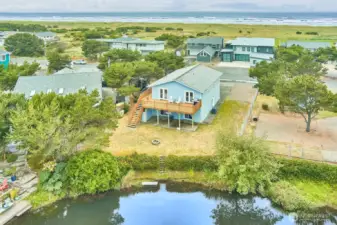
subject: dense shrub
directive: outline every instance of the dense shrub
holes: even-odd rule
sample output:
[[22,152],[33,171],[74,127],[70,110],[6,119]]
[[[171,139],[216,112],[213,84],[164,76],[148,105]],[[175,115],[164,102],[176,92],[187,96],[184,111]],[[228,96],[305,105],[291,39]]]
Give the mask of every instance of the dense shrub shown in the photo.
[[167,41],[166,44],[167,46],[175,48],[180,46],[180,45],[184,44],[184,42],[185,38],[181,36],[178,36],[170,34],[164,34],[160,35],[161,36],[155,38],[155,40],[160,41]]
[[319,33],[317,32],[307,32],[304,34],[311,35],[319,35]]
[[119,166],[122,174],[126,174],[128,170],[132,169],[135,170],[141,170],[139,171],[146,170],[155,170],[159,169],[159,157],[157,156],[152,156],[144,154],[140,154],[134,153],[134,154],[126,156],[118,157]]
[[220,133],[217,139],[217,152],[219,159],[219,178],[225,182],[230,190],[239,192],[240,194],[244,194],[262,192],[267,189],[276,177],[279,166],[275,158],[271,155],[269,147],[263,140],[252,136],[244,136],[230,135],[226,133]]
[[6,157],[6,159],[8,163],[12,163],[16,161],[18,157],[17,155],[13,154],[8,154]]
[[30,32],[36,32],[47,31],[47,27],[43,26],[44,25],[34,24],[23,24],[5,23],[0,23],[0,31],[13,31]]
[[267,196],[274,202],[279,205],[284,209],[288,211],[305,210],[309,208],[311,203],[307,201],[298,191],[294,186],[289,183],[285,181],[281,181],[279,182],[273,183],[267,193]]
[[66,163],[59,163],[53,168],[44,169],[44,170],[40,172],[39,177],[39,183],[41,188],[45,191],[47,191],[53,193],[57,195],[61,194],[65,189],[65,184],[66,178],[65,171]]
[[175,30],[175,28],[170,27],[166,27],[165,30],[170,31]]
[[83,193],[93,194],[98,192],[102,192],[110,190],[116,187],[119,182],[121,177],[118,165],[116,158],[109,153],[98,150],[87,150],[89,151],[84,151],[74,156],[69,160],[65,169],[65,173],[67,178],[67,184],[70,190],[78,194],[85,194]]
[[301,35],[303,33],[301,31],[297,31],[296,34]]
[[287,159],[283,159],[279,158],[278,160],[282,165],[278,173],[278,177],[291,178],[297,178],[314,180],[319,181],[328,181],[332,183],[337,183],[337,166],[327,164],[323,163],[319,163],[303,160]]
[[177,31],[183,31],[183,28],[177,28]]
[[262,109],[266,111],[270,110],[269,109],[269,105],[265,103],[262,104]]
[[158,30],[162,30],[162,28],[156,27],[146,27],[145,30],[145,32],[156,32]]
[[183,171],[187,171],[192,169],[196,171],[215,171],[218,169],[218,165],[216,160],[214,156],[179,156],[169,155],[165,160],[165,164],[166,168],[170,170]]

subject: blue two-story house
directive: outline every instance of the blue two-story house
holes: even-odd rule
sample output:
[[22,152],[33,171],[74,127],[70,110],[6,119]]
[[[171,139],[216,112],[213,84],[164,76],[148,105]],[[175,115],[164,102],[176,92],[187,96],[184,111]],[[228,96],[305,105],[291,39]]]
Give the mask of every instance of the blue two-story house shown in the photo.
[[6,68],[8,68],[8,67],[10,63],[10,53],[2,50],[0,50],[0,65],[2,65]]
[[175,120],[179,121],[178,129],[180,129],[180,121],[187,121],[193,125],[195,123],[202,123],[204,121],[220,99],[220,78],[222,73],[218,71],[202,65],[195,65],[177,70],[171,73],[151,84],[146,91],[142,93],[132,110],[129,119],[129,127],[135,127],[139,121],[146,122],[153,117],[157,118],[157,122],[159,125],[159,117],[166,117],[170,128],[170,121]]

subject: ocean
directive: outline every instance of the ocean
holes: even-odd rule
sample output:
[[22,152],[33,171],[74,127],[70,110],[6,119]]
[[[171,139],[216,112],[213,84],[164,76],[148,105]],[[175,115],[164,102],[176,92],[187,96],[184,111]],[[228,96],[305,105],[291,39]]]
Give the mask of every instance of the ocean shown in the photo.
[[324,26],[337,26],[337,12],[326,13],[304,13],[284,12],[280,13],[258,12],[248,13],[250,12],[117,12],[95,13],[23,13],[12,13],[0,12],[0,21],[21,21],[25,20],[32,21],[67,21],[74,22],[79,21],[102,22],[140,22],[163,23],[200,23],[223,24],[241,24],[284,25]]

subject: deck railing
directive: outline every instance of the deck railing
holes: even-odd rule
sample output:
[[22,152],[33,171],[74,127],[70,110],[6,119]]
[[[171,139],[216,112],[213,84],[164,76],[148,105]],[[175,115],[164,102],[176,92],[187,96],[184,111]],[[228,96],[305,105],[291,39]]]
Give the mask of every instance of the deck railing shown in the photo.
[[146,98],[142,100],[142,107],[144,108],[148,108],[160,110],[164,110],[170,112],[189,114],[193,115],[194,114],[200,109],[202,104],[201,101],[199,101],[195,103],[180,103],[170,102],[166,100],[157,100],[149,98]]

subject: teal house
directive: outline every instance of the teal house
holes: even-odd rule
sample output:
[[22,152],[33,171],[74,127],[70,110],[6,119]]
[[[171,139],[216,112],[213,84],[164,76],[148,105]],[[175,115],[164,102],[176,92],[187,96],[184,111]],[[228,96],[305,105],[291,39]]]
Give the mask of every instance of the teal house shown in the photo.
[[[190,38],[187,40],[186,55],[186,56],[190,56],[197,57],[197,61],[199,59],[203,62],[209,58],[210,55],[210,57],[219,56],[221,49],[223,49],[224,42],[224,38],[220,37],[209,37],[205,38]],[[214,49],[211,53],[210,49]],[[207,54],[209,56],[207,56],[203,54]]]
[[216,50],[209,46],[206,46],[205,48],[200,51],[197,55],[197,58],[196,58],[198,62],[211,62],[212,60],[216,55]]
[[275,47],[275,38],[243,38],[242,37],[231,40],[225,43],[225,48],[221,50],[221,57],[222,61],[226,62],[239,61],[245,62],[249,62],[251,66],[255,66],[258,63],[262,61],[270,61],[274,59]]
[[181,121],[192,125],[192,129],[194,123],[203,123],[219,101],[220,99],[220,78],[223,73],[202,65],[194,65],[180,69],[179,69],[171,73],[149,85],[147,90],[141,94],[131,113],[132,117],[129,122],[129,126],[136,126],[139,121],[146,122],[153,118],[159,125],[159,120],[162,119],[166,120],[167,127],[175,127],[180,130]]
[[6,68],[8,68],[8,67],[10,63],[10,53],[2,50],[0,50],[0,65],[2,65]]

